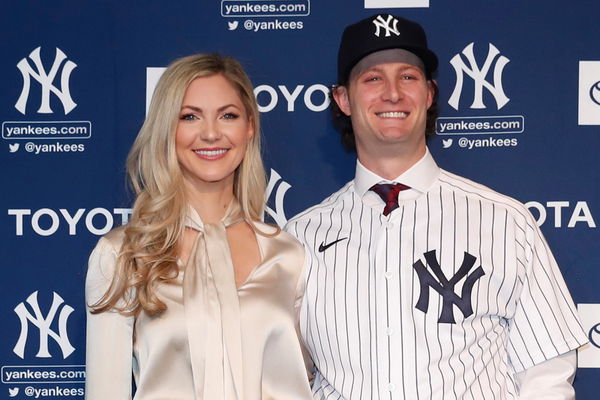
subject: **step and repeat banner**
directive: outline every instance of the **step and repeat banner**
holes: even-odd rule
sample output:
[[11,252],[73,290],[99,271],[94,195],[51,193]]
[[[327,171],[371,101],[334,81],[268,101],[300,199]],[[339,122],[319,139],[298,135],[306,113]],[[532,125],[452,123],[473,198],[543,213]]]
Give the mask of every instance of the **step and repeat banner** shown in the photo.
[[261,110],[268,180],[266,217],[281,225],[295,214],[316,203],[354,177],[354,155],[344,152],[329,117],[329,87],[335,83],[337,46],[344,26],[378,12],[389,12],[421,22],[439,59],[440,113],[436,134],[428,144],[441,167],[475,180],[525,202],[540,225],[557,258],[591,342],[578,354],[577,399],[597,399],[600,379],[600,265],[598,254],[600,211],[600,41],[600,4],[597,0],[532,2],[405,0],[247,0],[45,1],[22,0],[0,4],[0,120],[3,124],[0,145],[0,261],[2,269],[0,308],[0,362],[1,370],[0,399],[83,399],[85,374],[85,329],[84,284],[88,255],[100,236],[129,219],[131,198],[126,189],[123,161],[143,120],[154,85],[166,65],[177,57],[200,52],[217,52],[238,58],[250,74]]

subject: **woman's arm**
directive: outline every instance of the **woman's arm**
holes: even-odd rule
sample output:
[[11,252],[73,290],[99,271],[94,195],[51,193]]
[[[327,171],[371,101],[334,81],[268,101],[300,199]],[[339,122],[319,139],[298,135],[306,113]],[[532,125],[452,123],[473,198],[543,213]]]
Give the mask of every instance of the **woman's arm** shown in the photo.
[[90,306],[97,302],[105,293],[112,279],[114,272],[118,250],[112,240],[102,237],[90,256],[85,288],[87,309],[86,369],[86,383],[85,391],[87,400],[130,400],[132,396],[132,350],[134,317],[128,317],[113,311],[108,311],[97,314],[90,313]]

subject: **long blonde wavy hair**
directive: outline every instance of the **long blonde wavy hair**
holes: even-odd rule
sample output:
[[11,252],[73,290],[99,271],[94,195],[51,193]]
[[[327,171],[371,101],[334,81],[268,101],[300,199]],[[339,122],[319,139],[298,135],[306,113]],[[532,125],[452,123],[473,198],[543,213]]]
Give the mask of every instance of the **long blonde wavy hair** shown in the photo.
[[238,93],[246,109],[255,133],[249,141],[244,158],[235,172],[233,189],[245,218],[250,224],[261,219],[265,202],[264,194],[266,185],[260,146],[260,130],[259,113],[251,82],[239,62],[232,58],[215,54],[198,54],[177,59],[169,65],[157,84],[148,113],[127,158],[127,173],[136,197],[131,218],[124,231],[124,240],[117,259],[116,270],[109,288],[102,298],[92,306],[94,314],[113,309],[127,315],[134,315],[143,310],[152,316],[166,310],[166,305],[156,294],[159,284],[177,277],[178,272],[177,257],[178,244],[183,234],[188,203],[185,196],[182,175],[175,151],[175,132],[184,95],[189,85],[194,79],[219,74],[226,78]]

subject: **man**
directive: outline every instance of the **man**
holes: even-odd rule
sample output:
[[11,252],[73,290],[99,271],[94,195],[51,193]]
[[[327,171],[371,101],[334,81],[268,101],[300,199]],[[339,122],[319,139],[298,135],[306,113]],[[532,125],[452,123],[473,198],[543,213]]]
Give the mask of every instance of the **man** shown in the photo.
[[356,178],[321,203],[293,218],[286,228],[304,244],[307,253],[305,295],[300,312],[300,331],[315,364],[314,399],[574,399],[572,381],[576,367],[575,350],[587,341],[578,321],[573,302],[555,261],[532,216],[521,203],[438,167],[426,147],[426,130],[433,127],[437,89],[432,77],[439,61],[429,48],[421,25],[385,13],[368,18],[344,29],[338,56],[339,85],[333,92],[344,144],[357,150]]

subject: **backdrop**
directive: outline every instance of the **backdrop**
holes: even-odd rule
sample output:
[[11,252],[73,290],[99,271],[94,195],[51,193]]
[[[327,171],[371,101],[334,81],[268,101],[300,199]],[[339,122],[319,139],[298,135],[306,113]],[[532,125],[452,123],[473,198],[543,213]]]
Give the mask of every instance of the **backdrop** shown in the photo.
[[19,0],[0,4],[0,119],[3,125],[0,146],[0,260],[3,272],[0,287],[0,363],[2,370],[0,398],[81,399],[84,395],[85,334],[84,283],[88,256],[100,235],[127,221],[131,204],[125,188],[124,159],[143,120],[149,96],[163,67],[175,58],[197,52],[217,52],[238,57],[252,78],[262,113],[265,156],[269,174],[268,213],[279,225],[353,178],[354,156],[343,151],[327,111],[329,86],[335,82],[335,59],[342,27],[377,12],[392,12],[421,22],[429,33],[430,45],[439,55],[440,118],[429,148],[441,166],[517,198],[529,206],[554,251],[575,300],[592,344],[579,353],[578,399],[597,399],[600,376],[600,272],[596,250],[600,213],[597,159],[600,142],[600,4],[597,0],[563,1],[475,1],[445,2],[433,0],[246,0],[46,1]]

